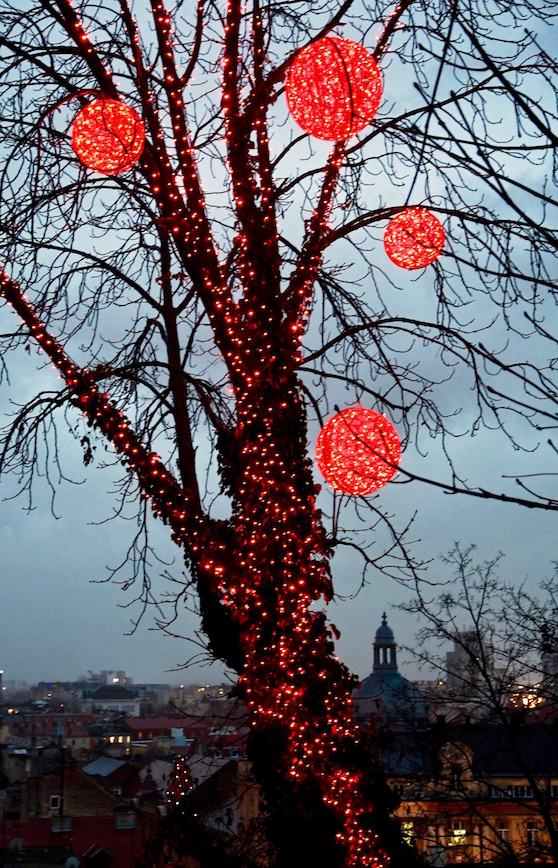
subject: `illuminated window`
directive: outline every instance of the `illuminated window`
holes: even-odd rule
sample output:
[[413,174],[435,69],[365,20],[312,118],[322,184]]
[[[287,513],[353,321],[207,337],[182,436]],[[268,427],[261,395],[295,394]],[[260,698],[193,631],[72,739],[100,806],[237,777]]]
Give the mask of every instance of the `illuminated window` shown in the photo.
[[121,744],[122,744],[124,739],[123,740],[123,736],[118,736],[118,743]]
[[452,821],[451,826],[451,833],[448,842],[450,846],[463,845],[467,844],[467,831],[463,824],[463,821]]
[[405,821],[401,823],[401,836],[405,843],[411,846],[414,840],[414,827],[412,821]]
[[117,738],[113,735],[109,737],[109,742],[112,744],[114,744],[116,739]]

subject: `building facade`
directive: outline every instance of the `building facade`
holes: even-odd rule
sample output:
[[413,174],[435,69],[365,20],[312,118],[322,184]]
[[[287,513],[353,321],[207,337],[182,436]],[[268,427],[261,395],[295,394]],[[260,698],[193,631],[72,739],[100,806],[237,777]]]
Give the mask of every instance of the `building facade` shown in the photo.
[[[538,704],[536,717],[510,707],[508,712],[498,718],[486,713],[473,720],[446,699],[444,707],[450,713],[438,715],[439,707],[431,710],[421,692],[398,672],[395,637],[384,615],[374,639],[373,670],[355,694],[356,715],[363,724],[369,719],[391,734],[381,756],[391,786],[402,800],[396,812],[405,839],[428,865],[487,864],[513,865],[558,864],[558,716],[548,702],[543,715]],[[467,679],[467,660],[456,648],[449,653],[454,685]],[[485,655],[488,668],[492,665],[492,653],[488,645],[477,652]]]

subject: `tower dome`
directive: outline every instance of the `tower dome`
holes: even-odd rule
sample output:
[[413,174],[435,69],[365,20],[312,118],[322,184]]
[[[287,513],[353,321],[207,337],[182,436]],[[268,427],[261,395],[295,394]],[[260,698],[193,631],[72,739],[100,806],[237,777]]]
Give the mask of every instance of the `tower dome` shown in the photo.
[[373,672],[363,680],[360,688],[353,693],[356,718],[362,722],[368,721],[372,715],[383,720],[391,727],[397,729],[410,728],[427,719],[427,709],[420,691],[408,680],[399,673],[396,654],[397,648],[393,631],[388,625],[386,613],[384,611],[381,624],[376,632],[373,647]]
[[386,613],[384,612],[382,618],[382,623],[376,632],[374,644],[373,643],[374,654],[373,671],[392,669],[397,671],[396,652],[397,647],[395,641],[393,630],[388,626]]

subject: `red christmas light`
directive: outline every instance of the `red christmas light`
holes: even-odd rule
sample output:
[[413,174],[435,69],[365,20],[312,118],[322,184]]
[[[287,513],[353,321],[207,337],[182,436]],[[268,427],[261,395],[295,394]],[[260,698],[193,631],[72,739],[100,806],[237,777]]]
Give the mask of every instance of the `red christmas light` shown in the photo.
[[135,165],[143,151],[145,139],[145,130],[143,122],[133,108],[117,100],[99,99],[90,103],[81,110],[75,118],[72,134],[72,147],[83,164],[89,168],[106,175],[115,175],[123,173]]
[[313,43],[300,51],[291,65],[286,83],[286,96],[291,115],[304,131],[317,138],[329,141],[341,141],[357,133],[370,123],[379,106],[382,93],[381,75],[373,56],[361,44],[345,38],[328,36]]
[[181,756],[176,759],[174,771],[171,776],[167,790],[167,802],[171,810],[180,807],[183,800],[191,788],[191,773],[185,758]]
[[437,259],[443,248],[445,237],[443,226],[435,216],[424,208],[408,208],[399,214],[388,224],[384,236],[384,244],[386,252],[390,258],[396,265],[409,270],[425,267]]
[[319,434],[316,445],[316,462],[322,474],[332,487],[347,494],[366,495],[380,488],[392,479],[401,458],[401,447],[397,432],[391,422],[381,413],[362,407],[344,409],[325,424]]

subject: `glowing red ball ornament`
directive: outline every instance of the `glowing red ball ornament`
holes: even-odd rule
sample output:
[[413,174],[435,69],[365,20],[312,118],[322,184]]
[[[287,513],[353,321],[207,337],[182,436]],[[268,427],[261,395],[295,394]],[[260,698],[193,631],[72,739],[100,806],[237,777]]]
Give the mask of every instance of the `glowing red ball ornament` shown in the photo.
[[329,36],[316,41],[299,52],[290,67],[286,83],[286,97],[291,115],[303,130],[314,137],[328,141],[341,141],[357,133],[370,123],[379,106],[382,93],[382,78],[376,62],[368,50],[358,43],[343,37]]
[[408,208],[396,216],[387,226],[384,236],[384,244],[387,255],[396,265],[409,270],[425,267],[435,261],[443,249],[445,238],[443,226],[435,216],[424,208]]
[[81,110],[75,118],[72,134],[72,147],[82,163],[89,168],[105,175],[118,175],[128,170],[136,164],[143,150],[145,141],[145,130],[143,122],[133,108],[117,100],[107,99],[99,99],[90,103]]
[[366,495],[380,488],[390,481],[395,474],[401,458],[401,445],[396,429],[384,415],[360,406],[342,410],[323,426],[317,439],[315,456],[317,464],[323,476],[332,487],[346,494]]

